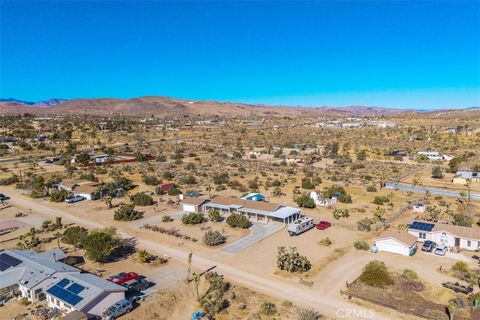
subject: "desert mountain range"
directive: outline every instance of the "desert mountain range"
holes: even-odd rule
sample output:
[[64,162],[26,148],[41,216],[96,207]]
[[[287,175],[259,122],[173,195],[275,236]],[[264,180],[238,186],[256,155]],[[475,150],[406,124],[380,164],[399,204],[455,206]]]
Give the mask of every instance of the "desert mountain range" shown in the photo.
[[[146,117],[150,116],[163,117],[206,116],[256,116],[275,117],[290,116],[299,117],[334,116],[410,116],[420,112],[411,110],[377,107],[353,106],[339,108],[326,106],[314,107],[268,106],[264,105],[200,100],[189,100],[156,96],[148,96],[136,98],[123,99],[111,98],[87,98],[66,100],[62,99],[52,99],[40,102],[30,102],[13,99],[0,99],[0,114],[13,114],[30,113],[36,115],[81,115],[104,116],[131,116]],[[480,107],[458,110],[439,110],[427,112],[421,113],[431,117],[464,118],[480,118]]]

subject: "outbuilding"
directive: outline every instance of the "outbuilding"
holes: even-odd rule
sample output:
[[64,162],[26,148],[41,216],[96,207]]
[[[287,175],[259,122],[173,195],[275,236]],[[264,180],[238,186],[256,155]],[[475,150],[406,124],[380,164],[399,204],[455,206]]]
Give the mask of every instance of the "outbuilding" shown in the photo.
[[375,245],[379,252],[387,252],[399,254],[405,256],[411,256],[415,254],[417,246],[416,247],[417,238],[406,231],[398,230],[387,230],[380,235],[376,240]]
[[205,202],[207,202],[207,199],[192,197],[191,197],[180,195],[181,196],[180,201],[181,199],[182,210],[183,212],[190,213],[194,213],[203,212],[202,207]]

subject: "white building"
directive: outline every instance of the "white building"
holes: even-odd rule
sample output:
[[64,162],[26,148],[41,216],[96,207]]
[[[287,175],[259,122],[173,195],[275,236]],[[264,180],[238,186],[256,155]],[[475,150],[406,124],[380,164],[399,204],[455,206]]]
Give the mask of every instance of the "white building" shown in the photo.
[[310,198],[312,198],[317,206],[326,207],[330,207],[336,205],[337,201],[337,197],[335,196],[330,197],[332,198],[324,199],[321,193],[316,191],[311,191],[310,194]]
[[427,222],[425,221],[415,220],[409,226],[408,232],[418,238],[419,241],[431,240],[438,244],[443,244],[450,248],[454,248],[454,247],[466,250],[474,251],[480,248],[480,228],[476,227],[467,227],[448,224]]
[[416,245],[417,239],[414,235],[410,234],[406,231],[396,230],[387,230],[380,235],[376,240],[375,245],[377,248],[378,252],[387,252],[399,254],[404,256],[408,256],[413,255],[416,251],[417,246]]
[[124,299],[126,288],[89,273],[73,273],[65,276],[49,286],[46,291],[47,302],[50,307],[55,307],[68,313],[76,310],[88,315],[97,316],[101,316],[104,311],[118,301]]
[[441,154],[442,153],[431,151],[422,151],[418,152],[419,155],[423,155],[427,157],[428,159],[433,160],[441,160],[450,161],[453,157]]
[[180,195],[180,199],[182,207],[182,211],[188,213],[197,213],[202,212],[202,205],[207,202],[207,199],[192,197],[191,197]]
[[31,301],[43,300],[45,297],[46,288],[60,277],[73,273],[80,273],[79,269],[58,261],[67,257],[65,253],[59,249],[55,249],[41,253],[37,253],[30,250],[24,250],[8,249],[0,252],[0,289],[12,293],[19,292],[21,296],[26,298]]

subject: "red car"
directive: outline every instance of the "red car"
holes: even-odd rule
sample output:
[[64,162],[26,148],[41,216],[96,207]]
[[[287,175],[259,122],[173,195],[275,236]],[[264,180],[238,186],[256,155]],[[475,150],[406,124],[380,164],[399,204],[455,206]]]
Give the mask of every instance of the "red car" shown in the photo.
[[134,272],[130,272],[126,273],[124,272],[122,272],[116,275],[112,276],[111,276],[107,279],[110,281],[119,284],[121,284],[131,280],[134,280],[139,278],[139,276],[138,274]]
[[316,223],[316,228],[319,230],[324,230],[330,227],[331,227],[331,223],[327,221],[320,221],[317,225]]

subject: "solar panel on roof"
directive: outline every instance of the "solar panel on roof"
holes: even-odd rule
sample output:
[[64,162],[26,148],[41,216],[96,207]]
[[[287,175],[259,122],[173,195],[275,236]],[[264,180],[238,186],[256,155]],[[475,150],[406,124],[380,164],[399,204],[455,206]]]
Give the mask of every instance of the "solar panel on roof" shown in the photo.
[[86,288],[76,283],[74,283],[65,289],[75,294],[77,294],[81,292]]
[[63,288],[71,282],[67,279],[65,278],[64,277],[61,281],[56,284],[58,286]]
[[3,254],[0,254],[0,261],[1,261],[5,264],[9,265],[11,267],[15,267],[22,263],[22,261],[11,256],[5,253],[1,253]]
[[7,264],[0,260],[0,271],[4,271],[10,267],[11,266]]
[[421,222],[417,221],[414,221],[409,227],[412,229],[423,231],[432,231],[433,227],[434,229],[434,224]]
[[56,297],[73,306],[80,302],[83,298],[75,294],[68,291],[63,288],[56,285],[55,285],[47,290],[47,292],[51,295]]

